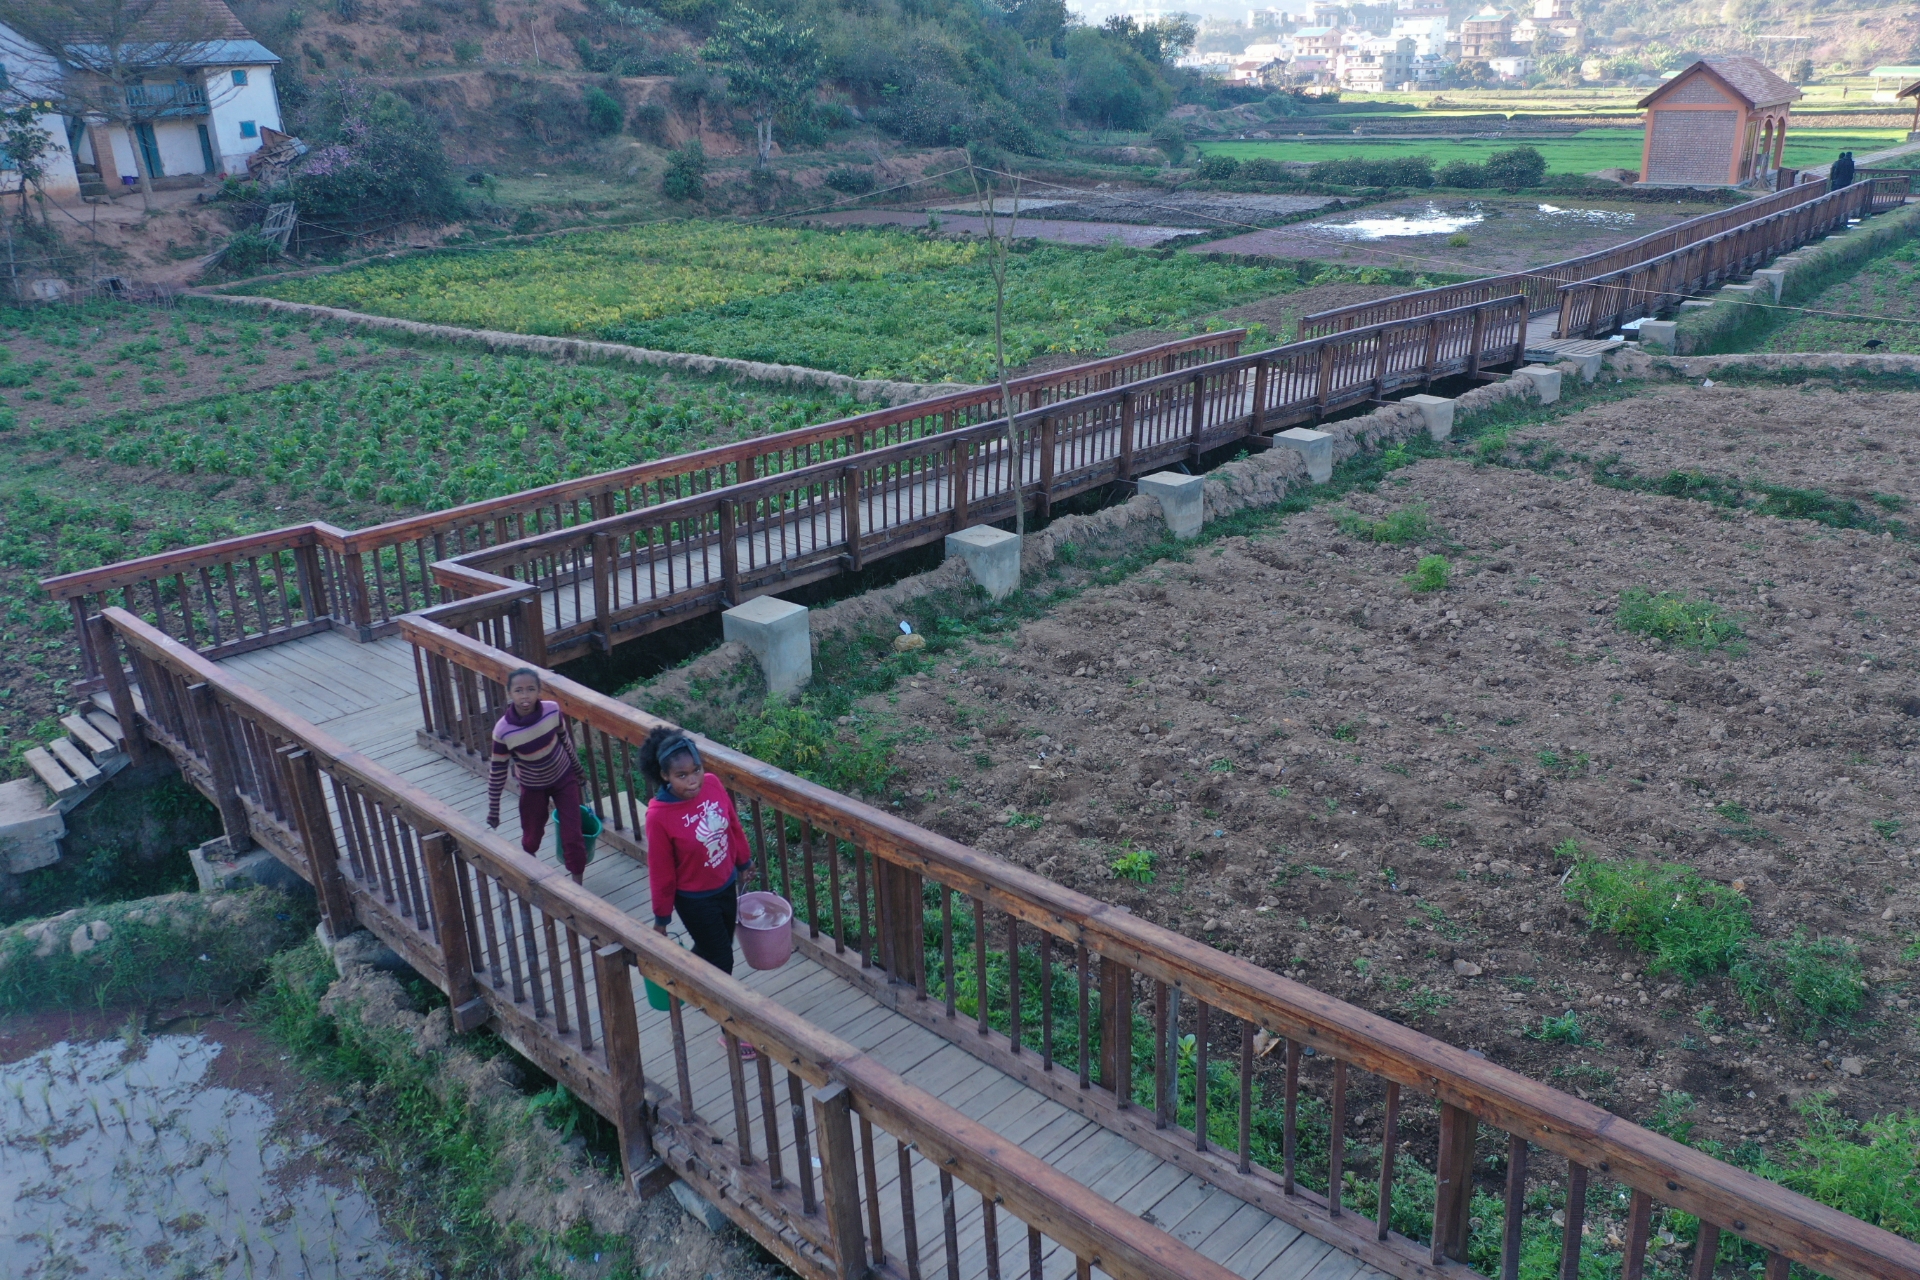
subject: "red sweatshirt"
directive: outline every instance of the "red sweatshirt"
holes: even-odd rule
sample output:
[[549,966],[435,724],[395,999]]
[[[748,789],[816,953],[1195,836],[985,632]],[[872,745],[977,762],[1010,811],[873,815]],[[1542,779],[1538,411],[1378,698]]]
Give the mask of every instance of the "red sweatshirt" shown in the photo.
[[666,802],[657,797],[649,801],[645,821],[644,842],[647,853],[653,909],[656,921],[663,922],[673,914],[676,892],[707,893],[723,888],[737,868],[751,862],[751,849],[733,803],[720,779],[706,772],[700,792],[693,800]]

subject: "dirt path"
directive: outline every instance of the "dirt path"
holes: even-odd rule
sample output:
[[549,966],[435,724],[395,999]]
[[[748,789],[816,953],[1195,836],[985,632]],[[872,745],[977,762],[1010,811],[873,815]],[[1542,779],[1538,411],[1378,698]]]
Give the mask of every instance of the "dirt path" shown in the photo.
[[[1382,545],[1353,537],[1324,509],[1292,518],[1276,536],[1231,539],[1098,590],[872,708],[904,727],[909,817],[1169,925],[1642,1119],[1669,1089],[1698,1099],[1699,1138],[1770,1140],[1798,1124],[1786,1105],[1816,1090],[1838,1090],[1849,1114],[1880,1113],[1911,1102],[1904,1078],[1920,1044],[1900,982],[1912,975],[1901,951],[1920,914],[1912,873],[1920,704],[1911,690],[1920,599],[1912,545],[1792,519],[1730,517],[1704,502],[1629,493],[1518,469],[1421,462],[1347,507],[1371,520],[1423,504],[1434,526],[1421,545]],[[1691,984],[1645,974],[1643,957],[1587,930],[1560,890],[1568,840],[1601,855],[1681,861],[1749,896],[1763,938],[1804,930],[1859,940],[1875,990],[1854,1029],[1808,1044],[1753,1018],[1724,978]],[[1892,395],[1851,402],[1850,416],[1799,391],[1716,393],[1690,388],[1600,407],[1555,427],[1563,447],[1633,428],[1649,466],[1715,450],[1736,431],[1742,459],[1775,396],[1806,412],[1768,427],[1770,469],[1800,484],[1839,466],[1831,432],[1877,431],[1920,408]],[[1714,600],[1744,623],[1743,651],[1668,652],[1617,629],[1609,611],[1635,586]],[[1418,596],[1401,581],[1423,551],[1449,556],[1453,586]],[[1573,1009],[1589,1043],[1572,1047],[1521,1035]],[[1151,885],[1113,877],[1112,863],[1142,848],[1158,861]]]

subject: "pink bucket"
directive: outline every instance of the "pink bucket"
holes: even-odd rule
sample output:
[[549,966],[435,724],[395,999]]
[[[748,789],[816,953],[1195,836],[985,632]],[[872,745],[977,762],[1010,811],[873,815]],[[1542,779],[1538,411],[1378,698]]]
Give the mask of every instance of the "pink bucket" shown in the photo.
[[739,895],[736,935],[748,964],[756,970],[778,969],[790,958],[793,948],[792,928],[793,910],[791,904],[777,893],[755,891]]

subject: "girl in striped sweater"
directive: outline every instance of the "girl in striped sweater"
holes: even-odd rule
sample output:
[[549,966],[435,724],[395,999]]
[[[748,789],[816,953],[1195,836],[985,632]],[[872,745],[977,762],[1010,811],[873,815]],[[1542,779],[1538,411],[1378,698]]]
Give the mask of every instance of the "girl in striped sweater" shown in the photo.
[[540,699],[542,687],[538,673],[528,667],[510,672],[507,682],[508,708],[493,727],[488,786],[488,827],[498,827],[501,796],[510,766],[518,786],[523,850],[532,856],[538,854],[551,810],[558,812],[564,864],[575,883],[581,883],[586,865],[586,851],[581,822],[581,770],[557,702]]

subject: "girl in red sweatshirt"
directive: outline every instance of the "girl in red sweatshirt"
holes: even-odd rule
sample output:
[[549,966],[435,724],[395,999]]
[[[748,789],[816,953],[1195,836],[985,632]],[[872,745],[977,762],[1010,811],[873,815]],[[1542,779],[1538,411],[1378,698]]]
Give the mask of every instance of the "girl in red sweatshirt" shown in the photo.
[[661,934],[676,911],[693,941],[695,955],[731,975],[733,965],[733,937],[737,920],[739,871],[751,863],[751,850],[731,797],[719,779],[706,771],[697,747],[685,731],[665,726],[654,729],[639,747],[639,765],[644,778],[656,791],[647,808],[644,833],[655,927]]

